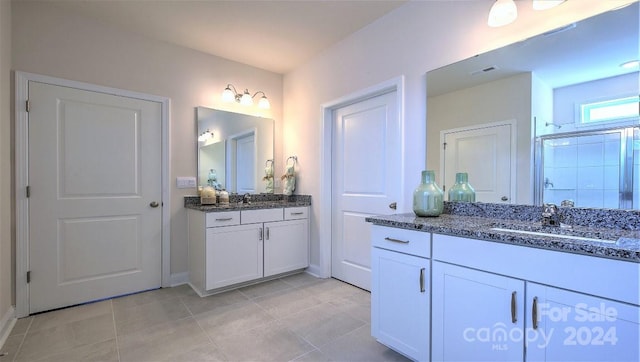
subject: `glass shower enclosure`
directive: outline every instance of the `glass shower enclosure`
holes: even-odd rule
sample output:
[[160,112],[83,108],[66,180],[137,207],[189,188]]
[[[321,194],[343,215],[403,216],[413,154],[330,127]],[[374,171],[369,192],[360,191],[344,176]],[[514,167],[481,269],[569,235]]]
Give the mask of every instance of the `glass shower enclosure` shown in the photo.
[[553,134],[537,137],[535,150],[536,180],[534,190],[534,197],[537,204],[552,203],[559,205],[565,200],[572,200],[576,207],[610,208],[621,209],[640,209],[640,127],[629,127]]

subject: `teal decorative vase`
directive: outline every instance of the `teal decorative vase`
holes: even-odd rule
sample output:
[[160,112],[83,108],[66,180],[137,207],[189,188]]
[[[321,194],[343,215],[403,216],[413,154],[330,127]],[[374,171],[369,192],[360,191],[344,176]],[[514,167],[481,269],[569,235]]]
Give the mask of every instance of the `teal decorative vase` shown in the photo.
[[430,217],[439,216],[443,210],[443,191],[439,188],[435,182],[435,174],[433,170],[422,171],[422,182],[415,190],[413,196],[413,211],[418,216],[425,216]]
[[448,201],[471,202],[475,202],[475,191],[472,186],[468,182],[468,173],[456,173],[456,182],[450,189],[448,193]]

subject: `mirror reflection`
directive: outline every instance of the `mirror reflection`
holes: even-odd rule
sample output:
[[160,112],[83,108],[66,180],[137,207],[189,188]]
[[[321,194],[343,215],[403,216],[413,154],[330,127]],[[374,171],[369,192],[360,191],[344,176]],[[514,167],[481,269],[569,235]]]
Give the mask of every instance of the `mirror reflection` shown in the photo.
[[640,197],[639,80],[638,66],[622,66],[639,58],[639,8],[637,2],[629,6],[602,14],[532,38],[431,71],[427,73],[427,168],[436,170],[438,180],[446,190],[454,184],[456,172],[468,172],[470,184],[476,189],[477,201],[501,203],[536,204],[551,202],[559,205],[565,200],[581,207],[640,209]]
[[210,185],[217,189],[223,189],[240,194],[273,192],[273,180],[268,178],[269,170],[273,176],[274,128],[274,121],[270,119],[224,111],[203,107],[196,107],[198,146],[198,186]]

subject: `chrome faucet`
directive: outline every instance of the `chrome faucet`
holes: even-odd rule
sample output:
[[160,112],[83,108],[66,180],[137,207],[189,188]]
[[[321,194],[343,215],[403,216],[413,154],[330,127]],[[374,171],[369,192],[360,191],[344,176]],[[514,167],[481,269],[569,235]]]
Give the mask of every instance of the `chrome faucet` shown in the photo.
[[248,194],[244,194],[242,198],[242,203],[245,204],[250,204],[251,202],[251,195],[247,193]]
[[552,203],[546,203],[543,205],[542,220],[542,226],[550,226],[559,227],[561,224],[560,216],[558,206]]
[[566,199],[561,202],[561,207],[574,207],[575,205],[574,201],[570,199]]

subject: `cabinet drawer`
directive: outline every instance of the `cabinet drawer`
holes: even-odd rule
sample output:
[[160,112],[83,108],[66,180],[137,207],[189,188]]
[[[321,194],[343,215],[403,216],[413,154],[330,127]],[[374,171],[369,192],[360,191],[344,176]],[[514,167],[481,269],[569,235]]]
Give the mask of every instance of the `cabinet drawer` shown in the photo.
[[241,223],[243,224],[260,223],[276,221],[283,221],[283,208],[275,208],[273,209],[245,210],[241,211]]
[[206,214],[206,227],[214,227],[225,226],[240,225],[240,211],[229,211],[227,212],[211,212]]
[[372,225],[372,246],[427,258],[431,256],[430,249],[430,240],[431,234],[426,232],[395,228],[376,225]]
[[290,208],[285,208],[284,211],[284,219],[286,220],[303,219],[307,219],[308,217],[308,207],[292,207]]

